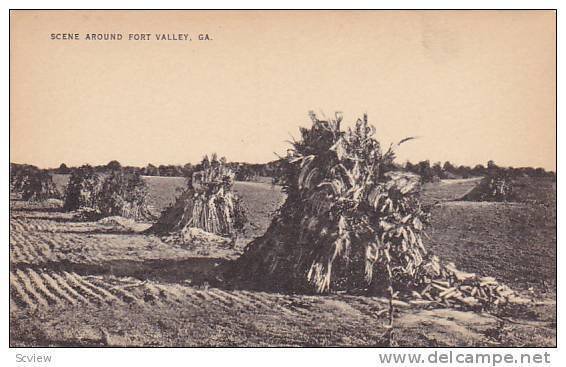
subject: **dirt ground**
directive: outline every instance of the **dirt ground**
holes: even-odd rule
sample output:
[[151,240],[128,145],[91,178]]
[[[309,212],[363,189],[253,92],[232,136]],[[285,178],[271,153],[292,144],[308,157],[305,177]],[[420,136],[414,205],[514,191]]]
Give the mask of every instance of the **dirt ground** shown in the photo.
[[[62,212],[56,202],[35,204],[11,200],[10,229],[10,346],[382,346],[387,305],[384,299],[359,295],[332,294],[323,296],[270,293],[224,287],[217,271],[227,261],[240,255],[243,246],[218,246],[204,253],[197,248],[165,243],[160,238],[140,233],[150,225],[122,221],[76,222],[70,214]],[[396,301],[395,338],[399,346],[554,346],[556,342],[556,238],[555,203],[545,189],[543,199],[517,203],[476,203],[451,201],[475,185],[471,180],[430,184],[424,192],[435,203],[427,246],[441,257],[454,262],[462,269],[496,277],[534,300],[530,304],[503,309],[494,314],[439,308],[426,308]],[[279,188],[257,183],[237,183],[236,190],[243,196],[252,224],[238,243],[243,244],[266,230],[271,215],[284,198]],[[174,200],[176,187],[183,187],[182,179],[147,177],[154,206],[158,212]]]

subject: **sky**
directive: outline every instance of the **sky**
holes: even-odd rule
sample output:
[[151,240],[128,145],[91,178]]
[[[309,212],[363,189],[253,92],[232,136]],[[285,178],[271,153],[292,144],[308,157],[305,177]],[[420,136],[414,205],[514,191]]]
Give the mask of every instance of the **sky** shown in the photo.
[[[316,11],[294,12],[238,11],[12,11],[10,15],[10,161],[47,168],[61,165],[104,164],[115,159],[125,165],[197,163],[204,154],[215,152],[231,161],[266,162],[285,154],[291,139],[299,136],[299,126],[310,126],[309,110],[331,117],[339,110],[349,125],[366,112],[377,129],[377,139],[385,146],[409,136],[419,136],[397,149],[398,161],[448,161],[471,166],[491,160],[502,166],[533,166],[556,170],[556,91],[555,12],[549,11]],[[122,33],[122,41],[85,40],[86,33]],[[155,34],[188,34],[192,41],[155,41]],[[51,40],[53,33],[79,33],[79,40]],[[128,41],[129,34],[150,33],[148,41]],[[211,40],[198,41],[198,34],[208,34]]]

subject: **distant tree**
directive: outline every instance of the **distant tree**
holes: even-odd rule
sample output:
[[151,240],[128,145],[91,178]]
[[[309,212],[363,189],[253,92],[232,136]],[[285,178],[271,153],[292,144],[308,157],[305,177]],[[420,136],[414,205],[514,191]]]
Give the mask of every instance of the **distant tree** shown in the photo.
[[257,171],[262,171],[260,170],[254,170],[253,166],[245,164],[240,164],[234,169],[235,171],[235,179],[238,181],[252,181],[255,177],[259,176]]
[[443,165],[443,171],[446,172],[453,174],[455,173],[455,169],[454,165],[450,162],[449,161],[445,161]]
[[441,162],[436,162],[432,167],[432,175],[440,179],[444,179],[445,177],[445,175],[442,167]]
[[115,160],[111,160],[106,166],[107,169],[112,171],[119,170],[122,168],[121,164],[117,161]]
[[204,170],[210,168],[211,164],[211,162],[208,156],[209,155],[205,155],[202,159],[199,165],[198,166],[198,170]]
[[493,160],[489,160],[487,163],[487,164],[486,174],[489,176],[497,176],[503,171]]
[[56,171],[56,173],[63,174],[69,174],[71,170],[68,167],[65,163],[61,163],[59,167]]
[[150,163],[146,166],[144,171],[145,175],[150,176],[158,176],[159,174],[159,169],[154,165]]
[[183,167],[183,175],[186,176],[187,176],[193,173],[194,171],[194,166],[190,163],[186,163]]
[[538,167],[540,168],[536,168],[534,173],[535,175],[535,177],[542,177],[546,176],[547,172],[542,168]]
[[167,166],[162,164],[158,166],[158,175],[161,176],[169,176],[169,172]]
[[472,175],[472,169],[468,166],[460,165],[457,170],[458,174],[463,178],[470,178]]
[[158,174],[159,176],[172,177],[182,177],[184,176],[183,167],[174,165],[160,165],[158,168]]
[[422,178],[423,182],[431,182],[433,178],[433,173],[430,165],[430,161],[429,160],[425,160],[418,163],[417,167],[418,173]]
[[405,164],[405,169],[410,172],[414,172],[415,167],[414,166],[410,161],[407,161]]
[[475,166],[474,167],[471,173],[476,176],[481,176],[487,174],[487,170],[486,169],[483,165],[479,164]]
[[132,174],[136,174],[141,175],[143,169],[133,166],[125,166],[121,168],[124,173]]
[[525,167],[524,166],[523,171],[528,177],[534,177],[536,176],[535,169],[532,167]]
[[178,165],[173,165],[171,169],[172,173],[172,177],[183,177],[184,175],[184,170],[182,166]]

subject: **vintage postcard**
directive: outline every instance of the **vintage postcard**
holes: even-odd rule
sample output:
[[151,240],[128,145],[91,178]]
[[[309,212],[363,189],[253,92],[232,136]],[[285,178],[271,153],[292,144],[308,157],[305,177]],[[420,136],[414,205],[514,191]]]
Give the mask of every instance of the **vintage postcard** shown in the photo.
[[[557,343],[557,97],[557,13],[553,10],[398,10],[394,11],[142,10],[10,10],[9,347],[556,347]],[[472,357],[457,363],[479,363]]]

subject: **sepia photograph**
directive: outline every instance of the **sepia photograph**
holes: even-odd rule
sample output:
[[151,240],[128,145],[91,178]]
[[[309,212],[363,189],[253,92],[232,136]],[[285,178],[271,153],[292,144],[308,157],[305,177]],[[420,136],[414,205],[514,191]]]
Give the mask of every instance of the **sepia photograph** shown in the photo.
[[[557,348],[557,11],[551,10],[28,10],[9,10],[9,265],[9,347],[234,348],[266,347],[479,348]],[[18,362],[39,362],[24,354]]]

